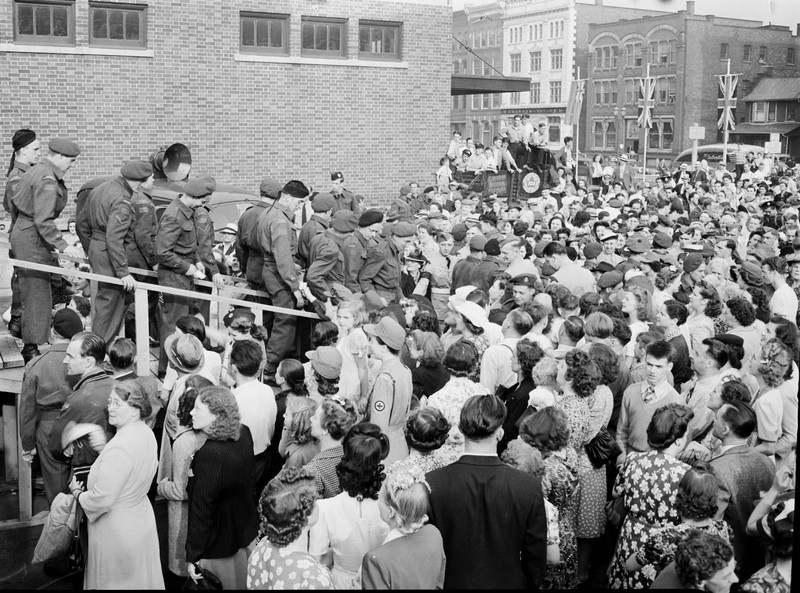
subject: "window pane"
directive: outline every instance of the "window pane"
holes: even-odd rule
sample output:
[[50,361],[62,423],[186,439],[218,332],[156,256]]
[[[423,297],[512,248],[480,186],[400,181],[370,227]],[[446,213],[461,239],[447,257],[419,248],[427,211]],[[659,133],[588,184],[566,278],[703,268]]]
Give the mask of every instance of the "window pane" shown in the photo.
[[33,7],[31,6],[19,5],[17,15],[18,29],[18,33],[22,35],[34,35]]
[[277,20],[271,20],[270,23],[270,47],[277,48],[283,47],[283,27],[281,22]]
[[370,28],[362,25],[359,29],[359,52],[371,52],[370,41]]
[[36,7],[36,35],[50,35],[51,30],[50,21],[50,7],[45,6],[41,7]]
[[341,41],[342,25],[330,25],[328,28],[329,36],[327,49],[330,51],[341,51]]
[[124,14],[120,11],[109,11],[109,39],[120,40],[124,39]]
[[128,11],[125,16],[125,38],[129,40],[140,40],[140,22],[141,12],[137,11]]
[[54,7],[53,10],[52,15],[53,35],[57,37],[67,37],[69,33],[69,13],[67,7]]
[[107,28],[107,11],[105,10],[97,9],[93,11],[93,37],[97,39],[105,39],[108,37]]
[[269,23],[265,20],[261,19],[256,22],[256,35],[255,33],[256,46],[267,47],[269,46]]
[[314,39],[315,25],[313,24],[303,24],[302,29],[302,48],[311,50],[315,49]]
[[672,122],[670,121],[665,121],[663,124],[662,145],[662,149],[668,150],[672,148],[673,137]]
[[251,47],[255,45],[255,21],[251,19],[243,19],[241,27],[242,27],[242,45]]
[[397,30],[392,28],[383,28],[383,42],[384,46],[383,49],[384,53],[392,53],[392,54],[397,52],[396,45],[396,36]]

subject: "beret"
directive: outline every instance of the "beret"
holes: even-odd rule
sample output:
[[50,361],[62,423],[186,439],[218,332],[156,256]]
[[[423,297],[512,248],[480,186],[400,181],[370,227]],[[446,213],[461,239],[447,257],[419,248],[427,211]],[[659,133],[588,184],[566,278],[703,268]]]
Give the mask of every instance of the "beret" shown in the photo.
[[400,195],[403,196],[410,194],[411,190],[410,186],[408,185],[403,185],[400,189]]
[[487,239],[482,235],[476,235],[471,238],[469,245],[469,249],[477,251],[484,251],[487,241]]
[[81,151],[79,146],[74,142],[68,139],[60,138],[56,138],[49,142],[48,146],[51,151],[67,157],[77,157]]
[[614,266],[609,262],[603,261],[596,264],[595,270],[601,273],[609,272],[615,270]]
[[524,221],[519,220],[514,223],[513,228],[513,234],[518,237],[524,235],[530,226]]
[[613,198],[608,201],[608,206],[614,208],[618,208],[622,207],[622,203],[619,199]]
[[58,334],[64,338],[71,339],[74,335],[83,331],[84,329],[82,321],[80,317],[73,309],[67,308],[63,308],[56,312],[53,317],[53,328]]
[[338,349],[332,346],[321,346],[315,350],[307,352],[306,355],[310,362],[313,369],[326,379],[337,379],[340,375],[342,364],[342,357]]
[[627,239],[626,246],[628,250],[634,253],[643,253],[649,250],[652,246],[649,240],[642,235],[636,234]]
[[495,224],[497,223],[497,216],[492,212],[491,212],[480,215],[479,220]]
[[602,289],[605,288],[611,288],[616,286],[623,282],[624,276],[622,272],[615,269],[616,270],[609,271],[602,274],[597,281],[597,286]]
[[260,182],[259,191],[261,196],[273,199],[279,199],[282,186],[280,183],[275,180],[269,178],[265,178]]
[[18,150],[32,143],[36,138],[36,134],[33,130],[27,129],[20,129],[15,132],[12,138],[12,146],[14,151]]
[[501,252],[499,242],[497,239],[489,239],[484,246],[484,250],[487,255],[491,255],[493,256],[500,255]]
[[150,163],[140,160],[132,160],[124,163],[120,170],[120,174],[125,178],[136,181],[146,181],[153,173],[153,169]]
[[551,241],[539,241],[534,247],[534,255],[539,258],[543,257],[543,252],[545,248],[549,245]]
[[522,286],[535,287],[536,279],[534,276],[528,274],[524,274],[515,277],[510,280],[511,285]]
[[332,172],[331,175],[331,181],[338,181],[336,180],[343,181],[344,179],[343,174],[340,172]]
[[185,184],[184,189],[184,193],[189,196],[195,198],[202,198],[208,196],[216,190],[216,181],[211,176],[204,176],[190,179]]
[[304,198],[308,196],[310,192],[306,186],[301,181],[297,180],[291,180],[282,187],[282,192],[296,198]]
[[426,186],[428,187],[424,188],[423,193],[425,194],[436,191],[434,190],[436,189],[432,186]]
[[586,245],[583,250],[584,256],[587,259],[593,259],[599,256],[602,251],[602,244],[594,242],[596,243],[590,243]]
[[319,194],[314,197],[311,203],[312,210],[315,212],[326,212],[334,208],[335,203],[335,199],[333,195],[329,193],[325,194]]
[[683,268],[685,272],[689,273],[694,271],[698,269],[703,262],[703,256],[699,253],[688,253],[683,262]]
[[414,236],[417,230],[416,226],[410,223],[404,222],[399,222],[395,224],[391,228],[392,235],[399,237],[409,237]]
[[340,210],[333,214],[331,222],[331,227],[336,231],[344,233],[353,232],[358,225],[358,220],[354,212],[347,210]]
[[456,223],[452,228],[452,235],[455,241],[462,241],[466,239],[467,228],[465,224],[461,223]]
[[358,225],[363,228],[363,227],[367,227],[373,224],[383,222],[383,214],[378,210],[374,209],[370,209],[363,212],[360,216],[358,221]]
[[542,276],[548,277],[553,275],[556,271],[556,270],[550,263],[546,262],[542,267],[541,274],[542,272]]
[[750,260],[748,260],[741,263],[740,270],[745,277],[745,281],[749,284],[760,286],[763,282],[761,268],[759,264]]
[[667,249],[673,245],[673,241],[671,236],[663,232],[659,232],[654,235],[653,241],[653,245],[658,248]]

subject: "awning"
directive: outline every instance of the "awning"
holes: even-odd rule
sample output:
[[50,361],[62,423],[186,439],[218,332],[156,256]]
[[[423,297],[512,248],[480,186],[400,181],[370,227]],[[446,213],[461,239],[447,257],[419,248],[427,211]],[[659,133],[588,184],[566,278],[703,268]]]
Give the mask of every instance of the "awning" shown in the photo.
[[522,92],[526,92],[530,91],[530,78],[518,77],[496,76],[466,75],[453,75],[451,78],[451,96],[462,95],[469,95],[491,93]]
[[742,135],[768,135],[772,133],[778,133],[784,135],[789,135],[800,127],[800,123],[794,122],[788,122],[784,123],[778,123],[760,124],[746,123],[736,124],[735,129],[730,131],[731,135],[739,134]]
[[764,78],[760,79],[754,88],[744,99],[745,102],[760,101],[770,101],[793,100],[800,99],[800,76],[793,78]]

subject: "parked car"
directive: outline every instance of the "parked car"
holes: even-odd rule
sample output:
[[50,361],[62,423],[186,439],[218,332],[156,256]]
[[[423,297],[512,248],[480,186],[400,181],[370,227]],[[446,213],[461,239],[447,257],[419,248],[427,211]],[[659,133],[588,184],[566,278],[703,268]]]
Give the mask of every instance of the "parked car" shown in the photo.
[[[715,167],[722,159],[724,143],[697,146],[697,160],[701,161],[705,159],[709,165]],[[687,149],[680,153],[675,160],[675,164],[679,165],[683,163],[692,164],[692,149]],[[727,167],[733,171],[734,166],[731,162],[732,158],[738,147],[737,143],[728,143],[727,148]],[[765,152],[764,147],[750,144],[742,144],[742,149],[747,153],[752,152],[756,154]],[[789,155],[783,154],[774,155],[778,161],[783,161],[787,159]]]

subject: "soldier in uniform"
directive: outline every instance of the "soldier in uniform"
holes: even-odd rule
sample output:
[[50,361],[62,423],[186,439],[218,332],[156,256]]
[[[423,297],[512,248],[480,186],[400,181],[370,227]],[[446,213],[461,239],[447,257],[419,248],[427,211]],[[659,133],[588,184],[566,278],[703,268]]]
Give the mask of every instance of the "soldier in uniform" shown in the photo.
[[307,269],[310,264],[309,254],[310,250],[310,243],[314,236],[324,232],[329,228],[332,213],[335,203],[335,198],[330,194],[319,194],[312,200],[311,205],[314,213],[311,217],[303,226],[300,232],[297,243],[297,259],[302,268]]
[[331,174],[332,189],[330,193],[334,198],[334,203],[333,212],[344,209],[353,211],[358,216],[362,211],[354,194],[343,187],[344,178],[342,172],[335,172]]
[[[202,253],[211,253],[210,241],[214,231],[198,233],[197,209],[207,201],[216,188],[216,181],[210,177],[199,177],[187,181],[184,187],[184,192],[176,197],[166,209],[161,219],[156,242],[156,253],[159,285],[187,290],[194,290],[194,280],[201,280],[205,278],[205,265],[203,261]],[[177,319],[188,314],[191,298],[163,293],[162,319],[160,331],[161,352],[158,373],[161,378],[167,370],[167,360],[164,344],[166,338],[174,332]],[[217,274],[213,279],[216,285],[221,288],[223,284],[221,275]],[[210,220],[206,219],[205,225],[210,225]],[[201,240],[207,243],[201,247]]]
[[93,319],[92,331],[109,343],[117,336],[124,320],[125,308],[125,292],[134,290],[135,280],[129,271],[126,244],[132,220],[130,201],[134,193],[141,185],[149,182],[153,174],[152,166],[145,161],[132,160],[124,164],[120,170],[120,175],[96,187],[89,195],[76,222],[77,232],[93,272],[118,278],[123,282],[122,286],[100,282],[92,296]]
[[358,228],[344,240],[342,248],[344,256],[344,264],[345,286],[354,293],[358,293],[362,290],[358,281],[358,276],[366,261],[369,247],[380,234],[383,226],[383,215],[379,210],[371,209],[362,213],[358,220]]
[[[61,214],[68,200],[68,190],[62,179],[80,153],[78,145],[68,139],[52,139],[48,146],[50,154],[22,175],[17,191],[11,199],[12,210],[16,212],[16,218],[10,240],[13,251],[17,259],[48,265],[59,265],[52,251],[63,252],[67,245],[55,223],[56,218]],[[21,334],[24,345],[22,352],[25,363],[38,354],[38,345],[48,341],[52,310],[51,273],[19,268],[18,273],[22,305],[21,318]]]
[[[195,222],[198,244],[198,252],[199,260],[204,266],[204,280],[219,279],[215,282],[220,289],[224,285],[218,264],[214,256],[213,250],[215,231],[210,215],[210,211],[206,205],[208,199],[195,209]],[[204,320],[208,323],[210,316],[210,301],[203,299],[197,303]],[[211,294],[211,286],[196,286],[195,290],[202,293]]]
[[311,263],[306,273],[305,279],[311,292],[315,298],[323,302],[327,301],[327,296],[330,292],[330,285],[334,283],[344,284],[344,258],[343,251],[344,243],[355,230],[358,223],[354,213],[346,210],[340,210],[332,217],[330,229],[317,235],[311,240],[309,260]]
[[[13,151],[7,173],[7,180],[4,193],[3,208],[12,217],[8,231],[9,235],[13,229],[16,215],[11,199],[16,192],[21,177],[30,167],[37,164],[41,156],[41,145],[34,131],[26,129],[16,131],[12,139],[12,145]],[[9,332],[16,338],[21,338],[21,300],[18,274],[15,267],[11,280],[12,299],[11,306],[11,318],[8,325]],[[15,257],[12,249],[9,254],[11,258]]]
[[[126,254],[129,267],[149,270],[154,270],[156,266],[156,257],[155,248],[158,229],[158,221],[152,199],[152,181],[141,184],[131,199],[132,218],[126,243]],[[149,332],[151,344],[157,343],[160,333],[159,328],[161,320],[161,314],[159,304],[159,293],[155,291],[148,291],[149,315]],[[128,327],[128,321],[135,321],[135,312],[131,311],[132,299],[128,298],[128,302],[130,319],[126,318],[126,335],[134,336],[134,326]],[[140,282],[156,284],[155,278],[139,274],[133,274],[134,278]]]
[[413,210],[411,205],[406,198],[406,196],[401,194],[396,198],[393,201],[387,213],[387,218],[389,218],[405,222],[410,222],[413,215]]
[[[298,274],[294,261],[297,247],[296,236],[292,222],[296,211],[301,202],[310,192],[301,181],[291,180],[283,187],[279,198],[272,207],[265,210],[261,215],[258,222],[258,235],[264,260],[263,271],[263,282],[274,306],[292,309],[304,306],[304,299],[300,290]],[[267,344],[267,360],[265,368],[265,380],[272,382],[278,365],[293,348],[297,322],[297,316],[276,313],[274,316],[273,329]]]
[[397,301],[403,296],[400,288],[401,276],[401,257],[407,244],[413,241],[416,235],[416,228],[413,224],[406,222],[398,222],[392,225],[386,241],[377,242],[370,247],[365,264],[361,270],[358,277],[362,292],[366,293],[370,290],[374,290],[388,302]]

